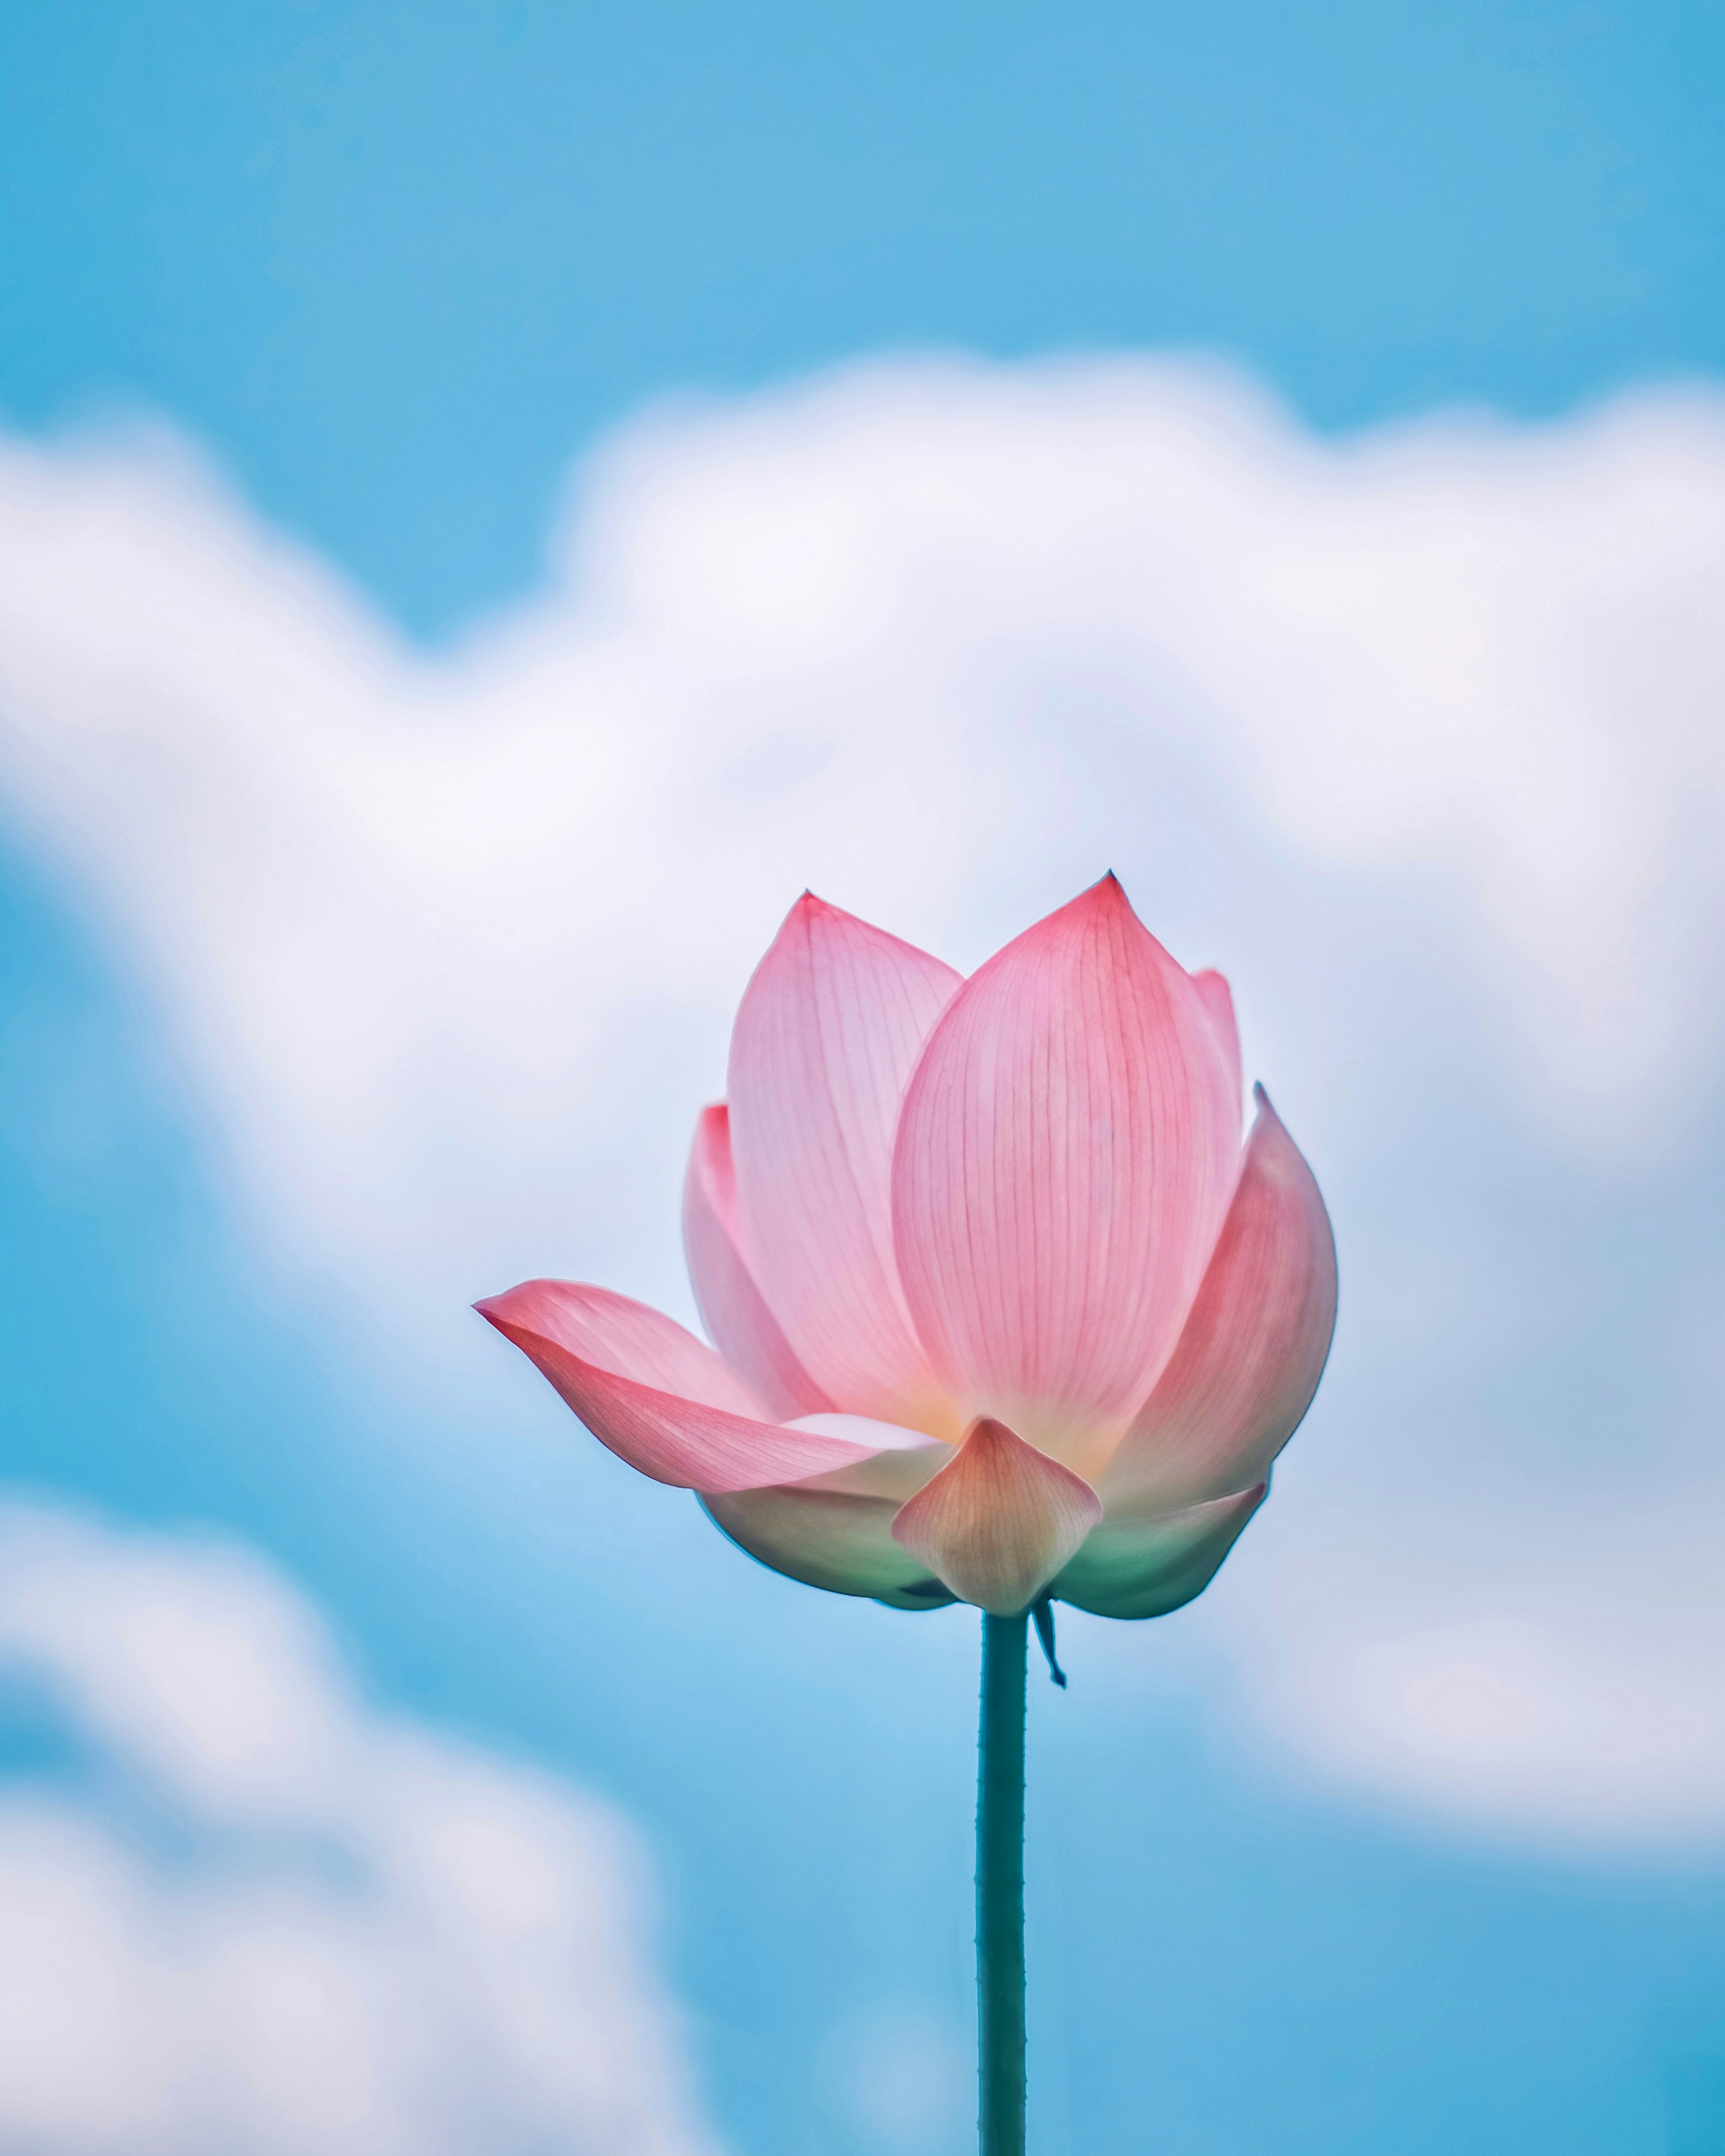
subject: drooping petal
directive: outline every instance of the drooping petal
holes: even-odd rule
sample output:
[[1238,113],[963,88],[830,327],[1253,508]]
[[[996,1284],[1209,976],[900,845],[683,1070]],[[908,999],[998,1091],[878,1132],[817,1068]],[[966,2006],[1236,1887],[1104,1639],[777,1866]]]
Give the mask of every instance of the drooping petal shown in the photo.
[[891,1529],[899,1503],[894,1498],[834,1491],[821,1485],[803,1484],[703,1496],[704,1507],[725,1533],[757,1561],[793,1579],[832,1592],[871,1598],[911,1611],[947,1606],[957,1598],[918,1558],[894,1539]]
[[769,1419],[765,1402],[745,1377],[675,1320],[630,1297],[593,1285],[536,1278],[475,1306],[488,1322],[511,1336],[518,1331],[555,1345],[601,1370],[685,1399],[753,1419]]
[[901,1097],[923,1041],[961,980],[950,968],[807,894],[793,910],[749,984],[739,1009],[732,1044],[728,1094],[740,1245],[750,1270],[802,1367],[837,1407],[957,1436],[959,1426],[943,1401],[904,1307],[891,1251],[891,1153]]
[[701,1111],[685,1177],[683,1213],[685,1245],[696,1301],[709,1336],[730,1364],[747,1376],[774,1414],[788,1419],[831,1409],[831,1404],[798,1359],[741,1255],[736,1210],[735,1186],[726,1106],[719,1103]]
[[1195,1597],[1207,1586],[1268,1490],[1266,1484],[1169,1514],[1115,1512],[1111,1508],[1055,1580],[1052,1591],[1057,1599],[1098,1615],[1122,1619],[1147,1619],[1168,1614]]
[[1239,1104],[1201,991],[1137,921],[1111,875],[1007,947],[961,988],[935,1028],[907,1091],[894,1155],[894,1216],[896,1257],[908,1306],[935,1368],[967,1413],[998,1416],[1060,1456],[1083,1460],[1086,1430],[1106,1424],[1111,1445],[1170,1353],[1224,1214],[1239,1166]]
[[1170,1511],[1258,1483],[1300,1422],[1316,1390],[1328,1352],[1337,1312],[1337,1266],[1332,1233],[1317,1181],[1259,1086],[1258,1108],[1238,1187],[1179,1342],[1151,1394],[1098,1480],[1106,1503]]
[[993,1419],[977,1421],[950,1463],[900,1510],[891,1528],[895,1537],[963,1599],[996,1615],[1011,1615],[1025,1608],[1066,1563],[1102,1517],[1102,1507],[1089,1485]]
[[594,1436],[640,1472],[674,1486],[720,1491],[757,1486],[829,1471],[866,1457],[872,1448],[819,1432],[796,1430],[771,1422],[749,1385],[710,1349],[670,1318],[624,1296],[588,1286],[541,1279],[475,1306],[489,1322],[529,1357]]
[[1238,1028],[1230,987],[1225,978],[1215,969],[1204,969],[1190,976],[1206,1010],[1230,1081],[1230,1098],[1238,1109],[1241,1096],[1243,1073]]

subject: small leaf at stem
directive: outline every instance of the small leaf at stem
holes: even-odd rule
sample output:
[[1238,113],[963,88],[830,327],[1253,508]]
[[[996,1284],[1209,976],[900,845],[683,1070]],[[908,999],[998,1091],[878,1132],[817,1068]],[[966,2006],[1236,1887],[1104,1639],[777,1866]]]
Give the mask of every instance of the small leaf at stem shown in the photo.
[[1051,1599],[1045,1594],[1034,1606],[1032,1613],[1039,1641],[1045,1657],[1051,1681],[1060,1688],[1066,1688],[1068,1681],[1056,1658],[1055,1618]]

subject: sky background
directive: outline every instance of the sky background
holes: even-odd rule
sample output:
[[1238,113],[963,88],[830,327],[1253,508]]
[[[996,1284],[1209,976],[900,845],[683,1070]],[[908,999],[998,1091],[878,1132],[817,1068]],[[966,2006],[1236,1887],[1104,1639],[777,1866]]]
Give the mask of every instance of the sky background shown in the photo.
[[1177,955],[1233,976],[1248,1048],[1332,1200],[1344,1283],[1336,1362],[1270,1505],[1201,1604],[1157,1626],[1068,1625],[1071,1691],[1032,1691],[1033,2085],[1037,2155],[1554,2150],[1610,2156],[1725,2148],[1725,1732],[1719,1709],[1721,904],[1725,497],[1725,52],[1703,7],[915,10],[116,6],[92,15],[16,3],[0,25],[0,1144],[8,1693],[0,1866],[19,1907],[0,1991],[37,2033],[0,2075],[0,2139],[31,2150],[950,2152],[967,2145],[973,1626],[805,1594],[747,1564],[679,1497],[628,1476],[463,1312],[465,1300],[542,1270],[603,1280],[689,1316],[675,1231],[682,1147],[747,969],[803,882],[966,967],[1111,864]]

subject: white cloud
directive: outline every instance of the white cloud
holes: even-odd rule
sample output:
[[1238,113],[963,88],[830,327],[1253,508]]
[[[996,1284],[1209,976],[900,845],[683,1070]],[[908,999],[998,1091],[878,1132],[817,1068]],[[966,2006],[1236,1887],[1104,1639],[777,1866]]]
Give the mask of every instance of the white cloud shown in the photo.
[[354,2156],[497,2156],[554,2147],[588,2156],[712,2156],[696,2118],[672,2016],[639,1946],[648,1894],[641,1853],[614,1815],[551,1780],[365,1708],[311,1610],[275,1573],[239,1550],[106,1531],[64,1516],[14,1505],[0,1511],[0,1678],[45,1701],[90,1758],[81,1797],[52,1778],[12,1782],[0,1798],[0,2143],[43,2156],[285,2156],[352,2150]]
[[[1344,1548],[1308,1502],[1300,1526],[1326,1538],[1316,1548],[1286,1532],[1255,1596],[1206,1612],[1210,1635],[1232,1645],[1260,1742],[1267,1739],[1297,1774],[1343,1789],[1363,1788],[1429,1820],[1467,1820],[1525,1844],[1574,1856],[1608,1843],[1641,1845],[1683,1859],[1717,1850],[1725,1837],[1725,1717],[1717,1699],[1717,1674],[1725,1651],[1725,1538],[1711,1522],[1720,1512],[1717,1485],[1702,1482],[1679,1498],[1591,1519],[1553,1507],[1553,1533],[1540,1535],[1536,1517],[1520,1522],[1519,1549],[1495,1563],[1475,1550]],[[1243,1622],[1255,1628],[1250,1641],[1231,1637]]]
[[[1604,1706],[1587,1609],[1620,1610],[1631,1577],[1677,1612],[1661,1551],[1711,1482],[1711,1383],[1680,1411],[1564,1447],[1563,1371],[1619,1335],[1618,1381],[1695,1353],[1692,1281],[1635,1328],[1608,1297],[1584,1312],[1561,1192],[1651,1175],[1692,1138],[1722,1045],[1720,921],[1725,818],[1725,398],[1708,390],[1641,394],[1541,429],[1444,418],[1336,444],[1315,441],[1243,384],[1184,367],[1129,362],[1082,367],[878,367],[737,405],[667,412],[624,433],[587,466],[545,590],[439,656],[411,652],[326,569],[274,537],[171,443],[13,444],[0,454],[0,787],[19,825],[162,1003],[259,1228],[444,1373],[466,1353],[449,1315],[465,1295],[542,1270],[600,1277],[679,1307],[674,1198],[693,1106],[719,1090],[730,1007],[787,903],[804,884],[967,964],[1111,862],[1180,955],[1234,973],[1250,1051],[1339,1202],[1344,1273],[1343,1348],[1297,1466],[1201,1619],[1240,1661],[1247,1696],[1330,1772],[1484,1824],[1630,1838],[1725,1829],[1725,1781],[1700,1750]],[[1666,1652],[1659,1624],[1618,1627],[1626,1697],[1712,1694]],[[1430,1555],[1434,1616],[1409,1613],[1409,1566],[1301,1568],[1327,1519],[1360,1548]],[[1479,1732],[1523,1681],[1553,1710],[1494,1748]],[[1553,1379],[1526,1417],[1487,1398],[1517,1360]],[[1486,1668],[1470,1726],[1445,1667]],[[1522,1179],[1509,1223],[1480,1163]],[[1581,1553],[1573,1593],[1546,1553]],[[1430,1646],[1458,1608],[1476,1630]]]

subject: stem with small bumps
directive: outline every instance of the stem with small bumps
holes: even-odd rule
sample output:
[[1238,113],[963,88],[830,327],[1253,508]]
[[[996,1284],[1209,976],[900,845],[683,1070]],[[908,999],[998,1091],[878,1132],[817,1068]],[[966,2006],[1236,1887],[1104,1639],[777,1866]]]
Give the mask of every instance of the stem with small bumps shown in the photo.
[[979,2067],[979,2156],[1023,2156],[1025,2147],[1025,1979],[1024,1925],[1024,1742],[1029,1615],[983,1616],[976,1873]]

